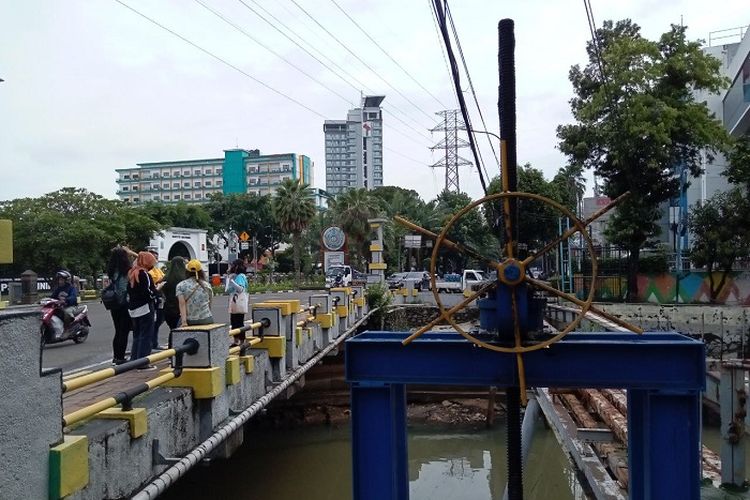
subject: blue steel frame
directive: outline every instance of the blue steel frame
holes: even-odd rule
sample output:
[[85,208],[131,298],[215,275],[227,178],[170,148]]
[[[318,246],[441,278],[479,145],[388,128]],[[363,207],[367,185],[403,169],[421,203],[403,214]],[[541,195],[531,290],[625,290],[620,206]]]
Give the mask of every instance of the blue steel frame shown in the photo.
[[[628,426],[629,496],[634,499],[700,499],[700,430],[701,393],[705,387],[705,344],[676,333],[652,332],[641,334],[607,333],[572,333],[548,348],[524,354],[526,380],[530,387],[599,388],[624,388],[628,390]],[[408,332],[366,332],[346,341],[346,377],[351,386],[352,423],[353,493],[354,500],[406,500],[409,496],[408,477],[405,384],[469,385],[505,387],[518,384],[515,357],[480,348],[454,332],[428,332],[407,346],[401,344]]]

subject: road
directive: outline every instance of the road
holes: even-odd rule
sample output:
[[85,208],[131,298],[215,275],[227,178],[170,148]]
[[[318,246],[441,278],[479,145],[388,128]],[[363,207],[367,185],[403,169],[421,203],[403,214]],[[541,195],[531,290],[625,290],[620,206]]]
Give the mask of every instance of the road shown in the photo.
[[[99,301],[87,302],[92,328],[86,341],[81,344],[75,344],[71,341],[46,346],[43,352],[43,367],[48,368],[56,367],[61,368],[65,373],[85,368],[99,368],[111,362],[112,356],[112,339],[114,335],[114,330],[110,314]],[[302,292],[273,293],[250,295],[250,304],[276,299],[300,299],[304,305],[308,302],[308,297],[321,291],[300,291]],[[214,299],[212,305],[213,318],[218,322],[229,322],[228,303],[228,296],[219,296]],[[169,331],[167,325],[163,324],[159,331],[160,344],[166,345]]]

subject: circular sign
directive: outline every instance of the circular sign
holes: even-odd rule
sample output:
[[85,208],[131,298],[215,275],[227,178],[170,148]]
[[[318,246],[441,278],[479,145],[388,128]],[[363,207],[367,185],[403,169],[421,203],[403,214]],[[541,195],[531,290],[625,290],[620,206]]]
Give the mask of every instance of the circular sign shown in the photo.
[[331,251],[335,251],[339,250],[344,246],[345,240],[345,235],[343,230],[338,227],[333,226],[327,228],[323,233],[322,237],[323,243],[326,248]]

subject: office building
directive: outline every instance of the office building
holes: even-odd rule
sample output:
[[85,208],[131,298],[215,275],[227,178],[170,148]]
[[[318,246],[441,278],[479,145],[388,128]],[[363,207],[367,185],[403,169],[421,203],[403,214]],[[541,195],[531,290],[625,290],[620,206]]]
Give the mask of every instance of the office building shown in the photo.
[[380,105],[386,96],[362,96],[361,107],[349,110],[346,120],[325,120],[324,125],[326,176],[326,191],[334,196],[350,188],[363,188],[372,189],[383,185],[383,141],[382,110]]
[[[117,195],[123,201],[136,205],[151,201],[167,203],[202,203],[214,193],[232,194],[237,193],[247,193],[259,195],[273,194],[282,181],[288,179],[298,179],[311,185],[313,181],[313,163],[308,156],[294,153],[262,155],[259,150],[232,149],[224,151],[224,158],[218,158],[142,163],[133,168],[117,169]],[[316,204],[320,206],[319,196],[319,192],[316,196]]]

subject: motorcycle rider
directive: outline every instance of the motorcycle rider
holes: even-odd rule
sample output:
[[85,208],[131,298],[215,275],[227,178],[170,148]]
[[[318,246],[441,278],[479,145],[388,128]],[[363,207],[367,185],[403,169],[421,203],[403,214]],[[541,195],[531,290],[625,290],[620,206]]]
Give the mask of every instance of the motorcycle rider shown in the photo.
[[77,295],[77,291],[75,287],[72,283],[72,274],[66,270],[62,269],[55,274],[56,286],[52,292],[51,298],[58,300],[63,301],[65,305],[64,310],[64,323],[66,326],[71,323],[75,315],[75,310],[78,304]]

